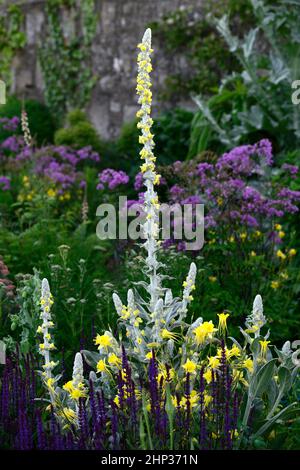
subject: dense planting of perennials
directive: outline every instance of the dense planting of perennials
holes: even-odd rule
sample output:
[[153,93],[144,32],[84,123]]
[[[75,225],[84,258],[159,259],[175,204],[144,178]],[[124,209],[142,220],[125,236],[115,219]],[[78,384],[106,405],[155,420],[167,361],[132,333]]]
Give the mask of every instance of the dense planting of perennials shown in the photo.
[[[137,116],[139,120],[143,183],[146,188],[143,205],[145,220],[143,224],[146,282],[137,283],[146,291],[144,295],[130,288],[125,304],[115,292],[112,298],[119,318],[117,336],[108,331],[97,334],[94,340],[97,351],[79,351],[75,357],[72,377],[62,385],[59,362],[55,360],[54,324],[51,314],[53,300],[47,279],[42,280],[40,324],[37,333],[40,338],[39,350],[42,363],[32,356],[21,359],[18,354],[9,359],[5,368],[1,388],[1,439],[8,448],[27,449],[228,449],[242,447],[272,429],[278,419],[282,420],[297,406],[296,402],[284,407],[280,401],[291,389],[297,375],[288,341],[280,351],[272,347],[269,332],[263,332],[267,322],[260,295],[256,296],[251,314],[247,316],[246,329],[241,329],[243,344],[227,336],[228,313],[219,313],[217,324],[198,318],[190,325],[187,321],[188,305],[192,302],[196,276],[196,265],[192,263],[183,285],[182,298],[174,298],[171,291],[163,286],[162,266],[159,260],[159,203],[156,189],[161,177],[156,171],[151,113],[151,32],[148,28],[139,47],[137,89],[140,107]],[[99,176],[100,184],[125,184],[124,176],[109,171]],[[263,400],[271,386],[272,398]],[[259,425],[253,425],[257,416]]]

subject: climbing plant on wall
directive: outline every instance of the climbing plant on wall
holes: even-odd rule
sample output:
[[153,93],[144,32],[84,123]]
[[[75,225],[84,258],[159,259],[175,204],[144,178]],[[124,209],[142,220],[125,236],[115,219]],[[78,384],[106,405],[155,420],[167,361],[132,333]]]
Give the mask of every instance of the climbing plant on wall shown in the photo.
[[183,73],[179,71],[168,76],[161,94],[161,98],[168,100],[174,97],[196,93],[212,94],[213,90],[218,86],[222,76],[227,73],[239,70],[240,64],[227,49],[225,41],[221,38],[214,25],[214,17],[220,17],[226,13],[230,14],[236,32],[243,30],[244,24],[251,25],[252,21],[249,0],[205,0],[199,8],[189,7],[182,7],[167,14],[149,25],[160,40],[162,47],[170,53],[183,58],[188,64]]
[[11,66],[13,58],[16,52],[26,44],[26,37],[25,33],[21,31],[23,20],[23,14],[20,8],[17,4],[13,5],[8,5],[4,2],[0,0],[0,77],[8,86],[11,81]]
[[41,43],[39,50],[39,55],[45,86],[45,101],[55,116],[62,119],[67,111],[73,108],[83,108],[88,101],[95,82],[90,58],[92,42],[96,32],[97,17],[95,13],[95,0],[83,0],[79,1],[73,0],[47,0],[46,7],[47,25],[46,36]]

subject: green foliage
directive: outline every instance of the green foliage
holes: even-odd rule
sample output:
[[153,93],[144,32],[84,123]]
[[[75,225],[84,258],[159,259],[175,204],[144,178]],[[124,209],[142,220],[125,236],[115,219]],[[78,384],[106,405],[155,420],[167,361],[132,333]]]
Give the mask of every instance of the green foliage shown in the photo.
[[[177,160],[184,160],[189,147],[190,128],[193,116],[193,113],[183,109],[175,108],[162,114],[154,119],[153,128],[153,132],[155,135],[155,152],[159,157],[159,161],[163,164],[169,164]],[[127,123],[122,127],[120,135],[116,143],[116,149],[117,153],[125,157],[125,169],[134,175],[139,170],[132,166],[132,162],[137,160],[141,147],[138,142],[138,138],[139,132],[136,126],[137,122],[136,120]],[[124,169],[124,160],[122,162],[123,167]]]
[[67,122],[68,126],[64,128],[59,129],[55,134],[55,145],[66,145],[71,146],[77,149],[82,148],[87,146],[91,146],[97,152],[102,153],[103,145],[95,129],[88,119],[84,112],[77,110],[72,110],[67,116]]
[[[86,0],[80,3],[80,7],[73,1],[63,2],[54,0],[48,0],[46,6],[46,11],[48,20],[47,35],[40,48],[40,60],[46,89],[45,92],[46,101],[52,112],[57,115],[57,119],[62,123],[64,114],[71,108],[80,107],[84,107],[90,97],[90,94],[95,82],[91,66],[90,57],[91,45],[96,32],[97,15],[95,13],[95,0]],[[69,38],[66,39],[62,25],[61,10],[62,5],[69,11],[69,19],[75,25],[74,32]],[[78,34],[78,24],[81,24],[81,35]]]
[[211,94],[218,85],[224,73],[240,70],[240,65],[238,61],[226,48],[225,41],[219,36],[214,27],[211,18],[211,12],[218,16],[229,13],[237,31],[242,29],[244,22],[250,25],[252,21],[249,0],[230,0],[222,1],[208,0],[196,12],[192,8],[182,8],[166,15],[160,21],[154,22],[151,26],[160,40],[162,46],[167,52],[181,56],[187,61],[191,73],[174,74],[167,77],[164,88],[161,93],[163,98],[168,99],[192,93],[198,93]]
[[200,95],[195,99],[200,111],[194,117],[189,155],[191,157],[208,148],[217,149],[221,146],[230,147],[242,142],[250,143],[262,136],[270,138],[276,150],[291,149],[299,146],[300,133],[299,128],[299,108],[292,103],[291,98],[292,91],[291,84],[297,77],[300,46],[300,38],[298,30],[298,16],[296,12],[300,6],[289,0],[275,4],[266,0],[262,1],[251,0],[252,9],[255,20],[255,27],[249,30],[241,40],[230,30],[228,16],[224,16],[216,22],[217,29],[226,42],[230,51],[237,59],[241,66],[241,72],[237,72],[224,78],[217,94],[207,101]]
[[11,78],[11,64],[14,56],[17,51],[25,46],[26,40],[25,33],[21,31],[23,21],[24,17],[19,5],[8,5],[2,6],[2,0],[0,0],[0,7],[1,12],[0,21],[0,78],[3,79],[7,86],[10,84]]
[[[34,137],[38,145],[52,143],[56,126],[48,107],[36,100],[24,100],[24,107],[27,113],[31,135]],[[6,104],[0,107],[0,117],[6,117],[11,118],[15,116],[21,117],[21,113],[23,105],[21,101],[17,98],[11,95],[8,99]],[[0,133],[0,141],[4,140],[11,133],[4,131],[1,126]],[[21,129],[19,126],[19,134],[21,134]]]

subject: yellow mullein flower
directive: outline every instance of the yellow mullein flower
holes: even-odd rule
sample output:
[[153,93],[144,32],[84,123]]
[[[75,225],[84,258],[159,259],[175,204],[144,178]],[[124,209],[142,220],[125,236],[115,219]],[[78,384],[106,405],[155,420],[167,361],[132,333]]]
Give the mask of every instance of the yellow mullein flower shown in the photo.
[[282,238],[281,239],[285,237],[285,232],[283,231],[279,231],[278,236],[280,237],[278,238]]
[[221,313],[222,314],[218,314],[219,320],[219,322],[218,329],[221,334],[225,334],[227,330],[227,319],[229,316],[229,314]]
[[291,249],[290,249],[288,253],[290,257],[292,257],[296,255],[297,251],[297,250],[293,248]]
[[53,389],[53,384],[54,386],[55,382],[54,378],[48,378],[46,382],[47,387],[51,389]]
[[275,224],[275,230],[280,231],[282,229],[282,225],[279,224]]

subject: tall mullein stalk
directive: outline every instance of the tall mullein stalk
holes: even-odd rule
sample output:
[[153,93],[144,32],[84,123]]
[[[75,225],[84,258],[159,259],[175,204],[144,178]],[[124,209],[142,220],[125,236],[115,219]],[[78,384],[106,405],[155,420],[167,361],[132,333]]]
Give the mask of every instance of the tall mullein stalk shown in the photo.
[[139,119],[138,128],[142,131],[138,141],[144,146],[140,152],[140,157],[144,162],[141,167],[146,188],[145,196],[144,209],[146,217],[146,221],[143,226],[143,232],[146,239],[144,246],[147,251],[146,265],[149,278],[149,282],[148,291],[151,297],[150,306],[152,312],[160,296],[161,292],[161,280],[158,273],[159,263],[157,259],[157,252],[159,245],[158,237],[159,227],[159,208],[158,197],[154,186],[159,183],[160,177],[155,170],[155,164],[156,158],[153,152],[154,145],[153,136],[151,129],[153,122],[151,115],[152,96],[150,74],[152,70],[151,59],[151,54],[153,51],[151,47],[151,30],[147,29],[143,37],[142,42],[137,46],[140,50],[138,58],[137,94],[140,96],[138,102],[142,108],[136,113]]
[[29,126],[28,117],[27,113],[24,107],[23,108],[21,114],[21,127],[23,134],[24,140],[26,145],[29,147],[32,145],[32,138]]
[[44,359],[43,370],[43,378],[49,392],[51,402],[53,407],[55,406],[55,395],[54,388],[55,380],[53,377],[52,371],[57,364],[51,360],[51,351],[55,349],[49,330],[53,328],[54,324],[51,319],[51,307],[53,303],[52,294],[51,294],[48,281],[44,278],[42,281],[41,294],[40,305],[41,303],[41,312],[40,317],[42,320],[42,325],[38,328],[37,332],[43,335],[43,342],[39,346],[39,350]]

